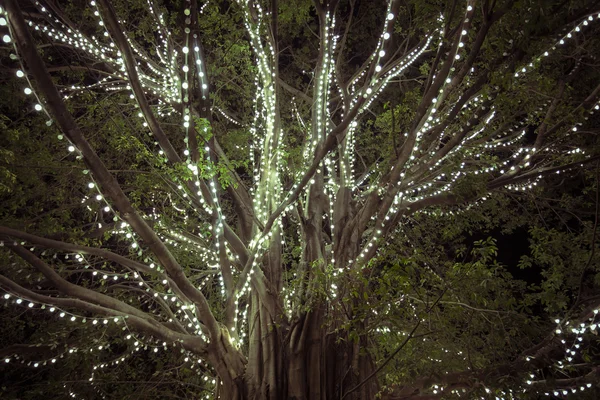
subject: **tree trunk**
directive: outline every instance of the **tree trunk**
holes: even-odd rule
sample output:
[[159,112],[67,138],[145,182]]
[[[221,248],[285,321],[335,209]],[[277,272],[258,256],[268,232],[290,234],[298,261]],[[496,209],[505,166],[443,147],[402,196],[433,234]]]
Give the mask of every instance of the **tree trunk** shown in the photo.
[[373,378],[356,390],[350,391],[364,381],[374,369],[374,364],[365,350],[366,342],[362,338],[357,342],[350,341],[347,336],[327,334],[324,324],[325,318],[325,303],[297,317],[288,330],[272,322],[266,307],[260,304],[257,295],[252,295],[248,316],[249,325],[248,329],[249,337],[248,361],[243,370],[243,376],[236,376],[236,368],[240,366],[233,361],[235,356],[228,360],[210,360],[214,365],[218,365],[217,372],[221,381],[216,398],[238,400],[341,400],[365,400],[374,399],[379,390],[376,380]]

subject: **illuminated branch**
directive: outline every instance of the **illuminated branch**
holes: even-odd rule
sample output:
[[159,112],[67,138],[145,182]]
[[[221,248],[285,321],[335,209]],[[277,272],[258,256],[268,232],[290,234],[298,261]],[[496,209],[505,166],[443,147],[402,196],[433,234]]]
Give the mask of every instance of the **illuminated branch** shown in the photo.
[[123,318],[129,326],[138,331],[150,334],[162,340],[172,343],[179,343],[188,350],[196,352],[201,355],[206,353],[207,349],[207,344],[199,336],[186,335],[176,332],[164,326],[150,320],[118,311],[78,299],[51,297],[36,293],[21,286],[0,274],[0,285],[15,295],[33,302],[65,308],[71,308],[88,312],[98,315]]
[[335,146],[339,140],[342,140],[346,133],[348,127],[357,115],[360,108],[365,100],[361,98],[347,114],[340,124],[335,127],[327,136],[322,145],[317,151],[310,166],[297,183],[293,186],[292,191],[288,196],[269,217],[262,232],[268,232],[272,225],[285,209],[289,205],[296,201],[320,165],[323,159]]
[[532,385],[547,386],[551,390],[555,388],[572,387],[580,385],[581,383],[594,382],[598,382],[598,379],[600,379],[600,367],[596,367],[586,374],[578,376],[573,378],[569,378],[549,380],[540,380],[532,381]]
[[210,309],[207,301],[203,294],[191,284],[185,275],[182,268],[164,244],[146,222],[133,208],[114,177],[110,173],[104,164],[84,137],[62,100],[46,69],[45,65],[35,48],[33,39],[28,31],[15,0],[6,0],[6,7],[14,33],[15,40],[32,74],[36,79],[40,89],[44,94],[49,107],[65,135],[76,145],[99,184],[100,188],[114,203],[122,218],[131,225],[157,257],[168,273],[181,289],[184,294],[198,305],[198,310],[211,335],[218,336],[220,331],[216,320]]
[[148,103],[143,89],[140,83],[135,60],[133,53],[118,21],[112,5],[106,0],[97,0],[102,5],[105,12],[105,19],[108,27],[116,43],[122,54],[129,80],[131,86],[138,104],[142,112],[149,127],[169,160],[174,163],[181,162],[180,158],[167,137],[155,116]]
[[150,315],[139,310],[125,303],[103,294],[71,283],[64,279],[49,266],[30,251],[19,245],[11,244],[7,244],[7,247],[24,260],[33,266],[40,272],[61,292],[69,296],[79,299],[124,313],[137,316],[144,319],[151,319]]
[[[488,14],[487,10],[484,11],[483,22],[469,51],[468,56],[457,74],[452,77],[438,101],[440,105],[446,98],[448,94],[456,88],[463,82],[464,78],[471,69],[478,56],[488,34],[490,29],[494,23],[498,21],[509,11],[511,4],[509,4],[509,8],[494,12]],[[463,46],[465,42],[459,42],[459,47]]]
[[[388,232],[390,227],[388,214],[394,202],[398,200],[396,194],[403,190],[408,189],[406,182],[412,182],[413,187],[422,180],[423,175],[437,165],[448,155],[453,153],[461,147],[467,134],[471,132],[479,123],[481,118],[488,114],[492,106],[491,97],[485,101],[473,112],[473,116],[463,125],[458,134],[449,136],[449,140],[426,161],[419,166],[418,160],[411,170],[405,167],[411,153],[419,147],[420,137],[427,138],[432,145],[450,124],[457,121],[460,112],[488,81],[489,73],[485,72],[472,86],[467,88],[457,102],[453,104],[452,108],[442,123],[426,130],[428,123],[421,127],[420,123],[415,125],[419,117],[413,119],[413,128],[419,130],[409,132],[401,153],[397,159],[401,163],[397,163],[379,184],[381,200],[377,190],[372,191],[368,196],[364,206],[356,213],[355,220],[352,224],[359,232],[363,232],[376,211],[377,216],[372,233],[360,255],[360,265],[364,265],[375,252],[377,240],[382,233]],[[523,181],[529,177],[525,172],[513,167],[503,176],[495,180],[491,185],[496,188],[502,181],[507,186],[510,178],[518,175],[523,176]],[[429,90],[431,101],[437,105],[445,99],[445,92],[438,96],[431,97],[432,90],[441,86],[440,75],[436,75],[436,79]],[[484,25],[477,36],[474,46],[480,48],[490,27]],[[582,108],[584,103],[587,109],[591,108],[599,90],[597,87],[577,109]],[[490,24],[498,20],[507,10],[503,10],[491,16],[484,24]],[[523,55],[517,53],[508,66],[507,72],[513,71],[516,66],[516,62]],[[454,60],[450,58],[451,52],[442,67],[442,71],[449,72],[447,68]],[[499,65],[507,58],[504,56],[497,59],[493,65]],[[468,68],[461,70],[457,76],[461,81]],[[475,57],[469,57],[466,65],[475,61]],[[472,12],[473,7],[469,5],[466,13]],[[397,178],[402,178],[402,182],[393,184]],[[429,174],[428,179],[434,178],[436,174]],[[547,171],[547,167],[535,171]],[[389,177],[397,177],[390,182]],[[465,22],[470,22],[470,18],[466,18]],[[460,36],[465,35],[464,29]],[[467,28],[466,23],[461,28]],[[420,107],[426,104],[422,101]],[[432,108],[432,113],[437,111]],[[463,42],[454,42],[459,44]],[[424,97],[428,96],[427,92]]]
[[469,3],[465,17],[461,24],[460,32],[457,35],[449,52],[447,57],[428,91],[424,94],[420,103],[416,110],[415,115],[406,140],[400,149],[399,156],[394,160],[392,169],[382,180],[384,185],[389,183],[394,184],[398,182],[403,168],[413,152],[418,136],[418,132],[423,124],[424,120],[434,107],[434,100],[438,97],[440,89],[446,80],[453,65],[460,41],[462,37],[471,24],[473,9],[472,5]]
[[[123,33],[114,11],[110,3],[105,0],[99,0],[105,11],[107,24],[110,28],[116,44],[121,50],[129,78],[129,81],[141,110],[150,128],[157,139],[169,161],[173,164],[181,163],[181,159],[173,147],[157,120],[146,99],[144,91],[140,83],[134,56],[127,40]],[[232,243],[232,247],[239,257],[245,253],[244,247],[235,234],[228,226],[225,233],[225,237]],[[213,206],[213,197],[209,189],[203,181],[200,181],[203,197],[209,205]],[[197,192],[192,182],[188,181],[186,183],[189,192],[197,208],[201,210],[201,206],[197,201]],[[193,131],[190,137],[195,135]],[[226,226],[226,221],[222,223]]]
[[91,247],[78,245],[54,240],[41,237],[6,227],[0,226],[0,235],[5,235],[21,239],[44,247],[83,254],[95,255],[117,263],[133,270],[151,275],[157,275],[162,279],[166,279],[174,292],[181,296],[182,300],[190,302],[180,290],[176,283],[168,276],[146,265],[122,256],[107,250]]
[[[591,109],[594,105],[594,100],[600,96],[600,84],[595,87],[593,91],[584,99],[582,103],[577,106],[572,112],[571,115],[575,115],[575,113],[581,109],[586,110]],[[544,133],[544,137],[547,137],[554,133],[566,125],[569,121],[569,117],[564,117],[550,128]],[[551,144],[546,144],[544,148],[548,148]]]
[[[365,245],[361,250],[357,265],[364,266],[376,253],[383,241],[393,230],[399,223],[401,218],[408,216],[426,208],[436,206],[449,206],[463,204],[474,201],[477,197],[469,198],[458,196],[452,193],[445,192],[437,195],[431,195],[419,200],[412,202],[405,202],[398,206],[394,212],[389,213],[385,213],[383,218],[379,219],[379,223],[375,225],[376,228]],[[583,160],[558,166],[541,168],[531,171],[509,177],[499,177],[489,182],[486,186],[490,192],[509,185],[549,175],[553,173],[579,167],[600,159],[600,155]]]

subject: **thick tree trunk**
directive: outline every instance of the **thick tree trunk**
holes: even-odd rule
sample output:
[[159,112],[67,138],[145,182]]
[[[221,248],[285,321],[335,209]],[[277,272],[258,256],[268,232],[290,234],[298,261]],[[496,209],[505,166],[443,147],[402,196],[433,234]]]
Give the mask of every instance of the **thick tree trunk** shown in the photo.
[[350,341],[345,337],[327,334],[323,323],[325,319],[325,304],[297,317],[288,330],[273,323],[266,308],[261,306],[256,295],[252,295],[252,304],[249,309],[249,336],[248,361],[243,370],[243,376],[236,376],[238,366],[233,356],[227,360],[210,360],[218,363],[217,372],[222,383],[219,385],[217,398],[237,400],[334,400],[364,400],[375,399],[379,389],[376,379],[371,379],[356,390],[352,390],[361,383],[371,374],[375,367],[365,349],[366,344],[362,338],[357,342]]
[[265,399],[273,400],[285,398],[285,386],[286,382],[284,353],[281,338],[281,329],[273,322],[267,309],[260,304],[258,295],[252,294],[248,320],[249,343],[248,360],[245,376],[249,391],[249,399]]

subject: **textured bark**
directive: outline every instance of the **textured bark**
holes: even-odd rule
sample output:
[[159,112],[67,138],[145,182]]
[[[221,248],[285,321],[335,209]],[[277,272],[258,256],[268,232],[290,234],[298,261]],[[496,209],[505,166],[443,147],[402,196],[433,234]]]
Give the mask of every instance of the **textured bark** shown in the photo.
[[366,339],[361,339],[356,343],[335,335],[327,335],[323,325],[325,314],[325,307],[319,307],[300,316],[289,330],[272,323],[265,308],[257,305],[258,297],[253,295],[250,308],[249,355],[243,384],[230,377],[224,380],[220,393],[221,399],[282,400],[338,400],[342,398],[353,400],[364,399],[375,399],[379,389],[376,379],[370,379],[356,391],[349,390],[364,382],[375,369],[375,365],[365,351]]

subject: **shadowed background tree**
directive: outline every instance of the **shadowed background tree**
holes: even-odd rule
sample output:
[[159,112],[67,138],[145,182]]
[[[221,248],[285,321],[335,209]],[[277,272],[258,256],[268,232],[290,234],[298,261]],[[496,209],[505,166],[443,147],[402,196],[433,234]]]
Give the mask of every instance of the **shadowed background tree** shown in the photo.
[[598,126],[600,5],[595,2],[481,2],[320,0],[284,1],[4,1],[0,2],[2,105],[0,156],[1,284],[3,295],[2,398],[63,398],[378,399],[598,397],[597,315],[600,304],[597,234],[599,177]]

